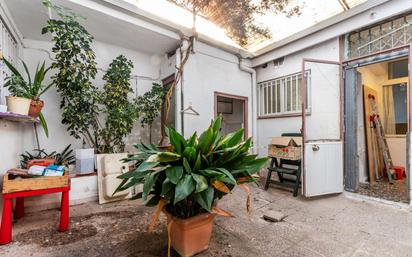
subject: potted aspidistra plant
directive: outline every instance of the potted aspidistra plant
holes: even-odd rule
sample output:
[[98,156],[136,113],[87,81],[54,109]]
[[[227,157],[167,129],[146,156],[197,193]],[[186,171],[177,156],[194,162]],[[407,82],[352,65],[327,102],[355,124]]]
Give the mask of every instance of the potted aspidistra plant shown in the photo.
[[47,73],[51,69],[45,67],[45,62],[43,62],[41,66],[37,65],[33,81],[27,66],[23,60],[22,63],[26,73],[27,81],[20,73],[9,61],[2,56],[0,58],[11,71],[11,75],[6,77],[4,87],[8,89],[11,95],[6,97],[8,110],[10,112],[16,113],[24,115],[28,115],[34,118],[38,117],[47,137],[48,135],[48,128],[44,117],[41,112],[44,105],[44,101],[40,100],[40,96],[46,92],[53,84],[53,83],[46,85],[43,82]]
[[[143,191],[132,198],[137,199],[142,198],[147,206],[158,206],[151,225],[152,229],[161,211],[166,212],[171,245],[181,256],[192,256],[207,249],[211,235],[214,217],[220,214],[231,217],[230,213],[217,207],[218,200],[230,193],[238,185],[245,187],[244,183],[257,182],[253,175],[265,165],[267,158],[259,158],[255,155],[248,154],[252,144],[251,138],[242,141],[244,130],[240,130],[222,137],[219,133],[221,125],[222,118],[218,117],[205,132],[199,136],[195,133],[188,140],[171,128],[166,129],[172,148],[168,151],[161,151],[153,145],[140,143],[135,145],[138,151],[136,154],[132,154],[124,161],[135,162],[136,168],[118,177],[123,180],[116,191],[122,191],[139,184],[143,184]],[[247,206],[249,206],[249,196]]]

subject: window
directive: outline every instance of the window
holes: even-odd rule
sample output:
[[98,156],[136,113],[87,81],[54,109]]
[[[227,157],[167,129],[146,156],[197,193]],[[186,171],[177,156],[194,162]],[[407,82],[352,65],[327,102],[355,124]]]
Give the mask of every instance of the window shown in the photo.
[[388,70],[389,70],[388,74],[389,78],[387,79],[395,79],[405,77],[409,76],[408,75],[408,59],[406,59],[404,60],[396,61],[388,63]]
[[405,82],[400,84],[388,85],[383,87],[384,111],[384,125],[385,133],[389,135],[405,135],[407,131],[407,86]]
[[412,43],[412,15],[411,13],[398,17],[364,29],[352,32],[346,35],[346,58],[351,58],[363,56],[379,52],[384,50],[408,45],[408,44]]
[[[259,83],[258,85],[259,93],[259,116],[267,116],[297,113],[301,111],[301,73],[295,73],[287,76]],[[306,73],[307,82],[306,85],[309,89],[310,79],[310,74],[308,70]],[[308,99],[306,99],[306,103],[308,106]]]
[[[4,24],[2,19],[0,19],[0,50],[5,58],[7,58],[11,63],[16,64],[17,54],[17,43],[12,36],[8,29]],[[10,72],[3,63],[1,63],[0,68],[0,104],[6,94],[5,93],[6,90],[3,90],[4,81],[7,76],[10,75]]]

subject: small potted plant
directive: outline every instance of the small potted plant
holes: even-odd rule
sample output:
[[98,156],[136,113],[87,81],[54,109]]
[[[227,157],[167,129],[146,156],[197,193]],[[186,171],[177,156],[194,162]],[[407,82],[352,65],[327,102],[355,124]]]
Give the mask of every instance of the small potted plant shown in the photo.
[[[45,85],[43,83],[45,76],[51,67],[45,68],[45,61],[41,66],[37,65],[33,82],[25,62],[23,60],[22,63],[24,68],[27,76],[27,82],[19,72],[9,61],[4,58],[1,58],[9,69],[12,73],[10,76],[6,77],[6,82],[4,86],[9,89],[10,93],[14,96],[22,97],[26,99],[30,99],[30,103],[28,111],[24,114],[28,114],[36,119],[38,117],[44,105],[44,101],[40,100],[40,96],[48,90],[53,84]],[[9,111],[14,112],[10,110],[10,108]]]
[[48,131],[46,122],[41,112],[44,105],[44,101],[40,100],[40,96],[46,92],[53,84],[53,83],[46,85],[42,84],[47,73],[51,69],[45,67],[45,61],[39,68],[38,64],[36,69],[34,79],[32,80],[26,64],[23,60],[22,63],[27,76],[27,82],[13,65],[0,54],[0,58],[10,70],[12,74],[6,77],[6,81],[4,87],[8,89],[12,96],[6,96],[8,111],[24,115],[29,115],[34,118],[39,118],[46,135],[48,136]]
[[249,152],[252,142],[250,138],[242,142],[243,129],[222,137],[219,134],[222,118],[220,117],[211,123],[209,128],[198,137],[195,132],[188,140],[171,128],[166,129],[172,148],[168,151],[161,151],[153,145],[149,145],[141,143],[134,146],[139,150],[137,154],[132,154],[125,161],[133,161],[137,163],[135,169],[119,176],[122,181],[115,193],[124,190],[138,184],[143,184],[143,191],[132,199],[142,198],[147,206],[157,206],[151,226],[153,227],[161,211],[166,212],[171,245],[181,256],[192,256],[207,249],[211,235],[214,218],[216,214],[224,214],[224,216],[231,216],[228,212],[222,210],[217,207],[217,201],[229,193],[238,185],[256,181],[253,175],[265,165],[267,158],[259,158],[255,155],[250,155]]

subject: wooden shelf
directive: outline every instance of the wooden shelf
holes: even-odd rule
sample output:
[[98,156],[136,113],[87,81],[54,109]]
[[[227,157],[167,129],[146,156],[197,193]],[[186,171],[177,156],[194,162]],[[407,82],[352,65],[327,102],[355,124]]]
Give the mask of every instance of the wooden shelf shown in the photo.
[[31,116],[8,112],[0,112],[0,119],[2,119],[17,122],[24,122],[35,123],[39,123],[39,120],[36,118],[31,117]]

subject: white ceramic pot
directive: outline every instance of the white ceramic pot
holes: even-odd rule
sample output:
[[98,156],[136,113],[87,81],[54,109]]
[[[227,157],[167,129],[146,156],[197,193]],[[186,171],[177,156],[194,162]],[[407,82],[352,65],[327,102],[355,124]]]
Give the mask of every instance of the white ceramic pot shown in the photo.
[[20,97],[10,96],[6,96],[6,99],[8,112],[15,113],[23,115],[28,115],[30,107],[31,101],[31,99]]

